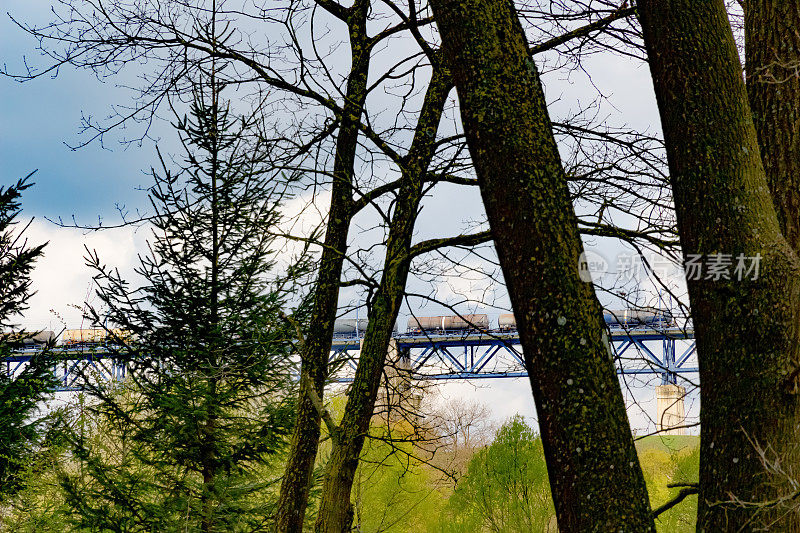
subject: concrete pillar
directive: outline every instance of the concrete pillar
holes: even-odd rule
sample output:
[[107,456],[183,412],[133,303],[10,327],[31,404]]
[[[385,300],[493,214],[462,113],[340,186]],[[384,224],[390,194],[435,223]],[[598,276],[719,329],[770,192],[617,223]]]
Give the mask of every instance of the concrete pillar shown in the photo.
[[686,435],[686,428],[678,427],[685,424],[685,411],[684,400],[686,392],[685,388],[681,386],[673,384],[656,386],[657,409],[656,428],[664,434],[671,435]]
[[411,377],[411,363],[408,354],[400,351],[396,340],[392,339],[389,345],[384,373],[384,378],[378,391],[373,422],[391,425],[401,420],[416,423],[415,413],[418,412],[422,399],[421,389],[416,386]]

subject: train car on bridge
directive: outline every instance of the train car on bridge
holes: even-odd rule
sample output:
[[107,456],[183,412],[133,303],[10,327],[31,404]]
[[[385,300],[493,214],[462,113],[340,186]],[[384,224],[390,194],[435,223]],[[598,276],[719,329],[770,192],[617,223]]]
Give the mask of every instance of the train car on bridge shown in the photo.
[[23,331],[17,332],[4,332],[2,334],[6,341],[16,344],[22,351],[37,351],[42,349],[49,345],[54,345],[56,340],[56,334],[52,331],[48,330],[44,330],[35,333]]
[[465,315],[434,316],[432,317],[413,317],[409,319],[408,324],[407,331],[412,334],[431,333],[441,333],[452,332],[456,333],[476,331],[490,331],[490,324],[488,315],[484,314],[467,314]]
[[[367,319],[337,319],[334,323],[334,328],[333,335],[334,339],[348,339],[363,336],[367,328],[368,323]],[[395,324],[393,328],[393,335],[397,335],[398,329],[397,324]]]
[[640,327],[644,326],[655,327],[666,327],[675,325],[675,320],[671,312],[667,310],[649,307],[618,310],[604,310],[603,314],[605,323],[611,327]]
[[99,328],[84,328],[82,329],[67,329],[63,331],[59,337],[59,345],[64,347],[93,346],[100,345],[106,343],[118,343],[118,341],[130,338],[130,333],[124,330],[116,328],[109,329]]
[[[496,329],[490,327],[489,319],[486,314],[454,316],[413,317],[408,322],[408,333],[412,334],[478,331],[493,332],[517,332],[517,324],[515,316],[509,313],[499,315]],[[648,307],[638,308],[639,309],[606,310],[603,315],[605,323],[612,328],[634,328],[639,327],[662,328],[675,326],[675,320],[672,314],[666,310]]]

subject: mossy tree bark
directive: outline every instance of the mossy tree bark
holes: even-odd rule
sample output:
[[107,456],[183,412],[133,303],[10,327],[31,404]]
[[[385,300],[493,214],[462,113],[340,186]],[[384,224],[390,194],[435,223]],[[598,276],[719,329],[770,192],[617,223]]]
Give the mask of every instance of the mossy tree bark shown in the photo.
[[368,317],[368,322],[353,383],[349,389],[347,402],[327,466],[316,527],[318,533],[340,533],[352,531],[353,510],[350,498],[355,475],[364,441],[371,421],[395,322],[402,302],[411,261],[409,252],[420,202],[423,196],[426,173],[435,151],[437,130],[451,86],[449,74],[443,67],[435,65],[432,79],[428,87],[410,150],[404,158],[400,185],[386,243],[386,255],[380,285],[374,296]]
[[533,391],[560,531],[655,531],[644,480],[638,462],[599,304],[591,285],[580,279],[578,265],[583,248],[536,66],[529,57],[525,36],[512,3],[505,0],[435,0],[431,3],[460,100],[463,125],[516,318]]
[[[722,0],[639,0],[638,4],[666,145],[680,237],[684,256],[720,254],[760,258],[758,279],[751,274],[740,279],[687,279],[699,357],[701,388],[701,456],[698,531],[737,531],[761,528],[796,532],[800,527],[797,512],[780,505],[766,505],[773,498],[794,493],[789,478],[763,465],[756,448],[763,449],[770,460],[778,457],[789,473],[796,470],[800,437],[800,404],[797,394],[797,366],[800,277],[797,257],[783,235],[769,191],[735,43]],[[793,222],[785,218],[783,227],[790,228]]]
[[349,74],[336,144],[330,211],[315,290],[313,306],[302,352],[301,375],[296,426],[291,439],[289,453],[279,495],[276,525],[278,533],[294,533],[302,531],[321,431],[321,414],[311,397],[323,398],[334,323],[337,311],[341,275],[347,247],[347,240],[353,209],[353,181],[355,157],[358,144],[359,126],[367,94],[370,49],[368,48],[367,19],[369,4],[368,0],[357,0],[351,7],[339,13],[348,26],[351,46],[351,70]]
[[748,95],[768,184],[772,195],[782,232],[796,253],[800,252],[800,9],[796,2],[781,0],[749,0],[744,4],[745,24],[745,56]]

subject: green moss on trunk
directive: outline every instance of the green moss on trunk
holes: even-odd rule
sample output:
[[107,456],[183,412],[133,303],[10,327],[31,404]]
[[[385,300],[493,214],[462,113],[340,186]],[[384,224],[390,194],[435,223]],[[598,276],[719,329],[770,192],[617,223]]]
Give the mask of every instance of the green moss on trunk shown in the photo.
[[758,279],[687,280],[699,355],[701,388],[701,455],[698,527],[700,531],[734,531],[765,527],[773,530],[796,531],[800,526],[796,511],[759,505],[792,489],[788,477],[769,471],[760,460],[757,447],[796,471],[800,425],[796,378],[790,378],[797,367],[799,277],[798,259],[782,235],[766,179],[735,44],[722,0],[642,0],[638,2],[666,143],[679,230],[684,255],[720,253],[761,257]]
[[748,96],[761,151],[768,186],[772,195],[782,232],[796,253],[800,252],[800,71],[800,30],[800,10],[795,2],[780,0],[748,0],[745,4],[745,50]]
[[515,312],[537,409],[560,531],[654,531],[644,480],[639,466],[619,384],[614,369],[599,305],[591,285],[580,280],[578,268],[582,245],[537,70],[529,55],[524,33],[511,3],[503,0],[433,0],[432,5],[459,96],[464,127],[504,275]]
[[348,22],[350,37],[352,61],[336,145],[330,210],[315,292],[313,308],[302,354],[301,379],[296,426],[293,433],[285,472],[280,489],[275,529],[280,533],[294,533],[302,531],[321,430],[321,414],[314,405],[308,386],[313,386],[319,399],[323,398],[328,363],[338,302],[341,273],[347,248],[347,239],[352,213],[352,204],[354,164],[359,134],[359,125],[367,94],[367,83],[369,68],[369,51],[366,46],[368,39],[366,25],[369,2],[360,0],[351,8]]
[[350,389],[337,441],[333,443],[332,453],[326,471],[316,529],[320,533],[350,532],[353,518],[350,496],[360,455],[373,413],[394,326],[401,305],[410,266],[409,250],[411,245],[419,204],[422,198],[425,175],[434,153],[436,136],[428,133],[437,131],[446,100],[451,88],[449,73],[440,67],[435,70],[429,85],[406,162],[387,241],[387,250],[381,282],[373,301],[353,383]]

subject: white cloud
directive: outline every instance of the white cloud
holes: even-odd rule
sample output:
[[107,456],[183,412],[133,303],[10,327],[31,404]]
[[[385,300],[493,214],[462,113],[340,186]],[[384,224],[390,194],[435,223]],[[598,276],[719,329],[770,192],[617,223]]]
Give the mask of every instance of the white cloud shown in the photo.
[[[330,191],[318,191],[314,194],[301,194],[286,202],[282,207],[282,219],[275,231],[296,238],[307,238],[320,226],[327,215],[330,203]],[[277,252],[277,259],[279,267],[285,267],[297,260],[305,246],[304,242],[287,238],[278,238],[274,245]],[[311,246],[310,250],[314,253],[319,252],[320,246]]]
[[[147,227],[107,229],[95,232],[60,227],[43,219],[35,219],[24,233],[30,246],[48,242],[43,255],[37,262],[32,274],[33,288],[36,293],[29,301],[29,309],[13,322],[27,329],[49,329],[57,331],[64,327],[75,328],[88,326],[83,320],[83,308],[86,302],[97,304],[95,289],[92,282],[93,271],[86,265],[87,248],[97,252],[102,262],[110,267],[118,268],[124,277],[136,284],[136,275],[133,270],[138,263],[137,253],[146,252],[146,241],[153,236]],[[309,197],[301,197],[288,202],[284,209],[291,224],[287,223],[281,230],[299,236],[304,236],[320,223],[325,214],[329,197],[326,191],[316,196],[316,204],[309,204]],[[286,264],[291,257],[302,249],[303,245],[295,241],[289,241],[279,254],[279,260]]]
[[26,328],[59,330],[63,327],[76,328],[82,325],[82,309],[86,301],[96,301],[92,284],[92,270],[85,265],[86,247],[97,252],[104,264],[118,268],[123,275],[132,278],[137,251],[143,249],[148,230],[142,229],[137,231],[133,228],[112,229],[89,233],[80,230],[61,228],[44,220],[36,219],[30,226],[25,234],[31,245],[48,242],[43,255],[37,262],[32,275],[33,289],[37,292],[29,301],[29,308],[20,319],[15,321]]

